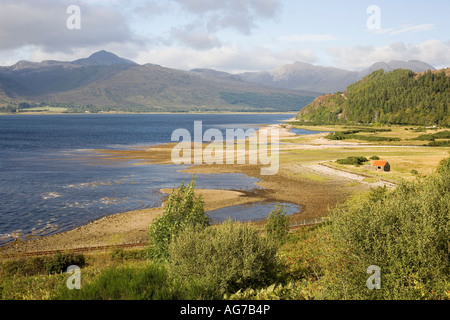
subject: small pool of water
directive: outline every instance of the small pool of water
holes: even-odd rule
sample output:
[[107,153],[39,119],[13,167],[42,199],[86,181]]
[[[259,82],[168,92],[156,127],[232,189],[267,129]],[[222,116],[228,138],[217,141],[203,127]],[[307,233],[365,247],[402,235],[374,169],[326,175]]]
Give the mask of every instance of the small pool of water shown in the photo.
[[248,204],[233,206],[207,212],[207,214],[210,218],[212,223],[220,223],[225,221],[229,219],[236,221],[248,222],[249,221],[260,221],[266,219],[270,212],[274,209],[276,205],[280,205],[284,206],[286,210],[288,215],[292,215],[295,213],[299,213],[301,209],[301,206],[290,203],[284,203],[270,202],[264,201],[266,202],[257,202],[250,204]]
[[291,131],[289,132],[295,133],[297,135],[313,134],[326,133],[325,131],[315,131],[307,130],[298,128],[294,128],[289,130]]

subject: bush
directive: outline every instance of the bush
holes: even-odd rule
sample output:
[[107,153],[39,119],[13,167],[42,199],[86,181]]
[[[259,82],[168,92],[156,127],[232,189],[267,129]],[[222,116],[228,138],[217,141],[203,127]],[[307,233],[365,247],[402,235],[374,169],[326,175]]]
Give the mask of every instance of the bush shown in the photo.
[[338,158],[337,163],[347,165],[353,165],[358,166],[363,164],[364,163],[369,161],[367,158],[363,157],[349,157],[345,159],[339,159]]
[[369,160],[379,160],[381,159],[377,156],[373,156],[369,158],[371,159]]
[[105,270],[95,279],[90,283],[83,285],[80,290],[72,290],[62,289],[56,299],[61,300],[160,300],[179,299],[182,292],[175,289],[168,282],[168,277],[166,269],[163,266],[155,264],[150,264],[144,267],[131,266],[117,268],[112,267]]
[[1,269],[3,274],[7,276],[13,276],[17,275],[24,276],[31,276],[41,274],[46,274],[46,259],[42,257],[37,257],[35,258],[29,258],[27,259],[23,258],[18,260],[6,261],[1,264]]
[[78,255],[72,254],[63,254],[59,251],[52,257],[38,257],[26,259],[23,258],[18,260],[4,262],[2,265],[2,269],[4,273],[9,276],[19,275],[24,276],[30,276],[42,274],[50,274],[66,272],[67,268],[72,265],[76,265],[80,268],[86,266],[85,258],[82,254]]
[[202,196],[196,198],[194,192],[195,180],[193,179],[189,185],[185,186],[183,181],[177,192],[173,191],[164,207],[163,215],[159,217],[150,225],[149,238],[151,243],[150,254],[160,258],[167,258],[168,245],[177,237],[178,233],[187,227],[197,225],[203,227],[209,226],[209,219],[204,210]]
[[169,263],[169,273],[175,277],[187,278],[191,277],[205,283],[219,293],[235,292],[239,289],[269,284],[276,276],[278,269],[277,248],[271,241],[260,235],[259,231],[253,227],[241,223],[229,221],[221,225],[203,229],[196,227],[189,227],[179,235],[175,241],[170,244],[169,251],[170,258]]
[[290,220],[287,214],[285,207],[277,205],[270,213],[267,218],[266,224],[265,228],[267,237],[271,240],[275,242],[276,244],[280,245],[285,242],[290,230],[289,225]]
[[116,261],[121,261],[119,262],[134,260],[143,260],[147,259],[147,254],[146,250],[128,250],[126,251],[120,248],[116,249],[114,249],[111,253],[111,260]]
[[75,265],[81,268],[81,267],[85,266],[85,257],[81,254],[77,255],[73,254],[63,254],[58,251],[57,252],[50,261],[47,262],[45,266],[47,273],[51,274],[56,273],[61,273],[66,272],[67,268],[72,265]]
[[[352,299],[442,299],[446,297],[450,282],[450,254],[449,250],[450,228],[450,180],[449,159],[441,163],[437,175],[429,178],[422,183],[403,183],[392,192],[384,195],[378,190],[378,195],[356,198],[335,210],[332,220],[332,235],[339,241],[351,248],[355,258],[353,264],[347,264],[348,273],[343,282],[341,294],[347,293]],[[365,270],[371,265],[378,265],[381,269],[382,290],[369,290],[364,287],[368,276]]]

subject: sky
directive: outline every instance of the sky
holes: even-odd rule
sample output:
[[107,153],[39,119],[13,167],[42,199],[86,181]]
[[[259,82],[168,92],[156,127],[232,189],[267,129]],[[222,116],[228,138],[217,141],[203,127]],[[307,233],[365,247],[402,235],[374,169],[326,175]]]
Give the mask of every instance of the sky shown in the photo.
[[142,0],[0,0],[0,66],[12,65],[21,60],[35,61],[52,60],[70,61],[87,57],[98,50],[106,50],[141,64],[152,63],[175,69],[188,70],[196,68],[209,68],[232,73],[271,70],[297,62],[354,70],[361,70],[381,61],[402,60],[419,60],[438,68],[450,67],[450,0],[409,1],[401,0],[345,0],[341,1],[323,0]]

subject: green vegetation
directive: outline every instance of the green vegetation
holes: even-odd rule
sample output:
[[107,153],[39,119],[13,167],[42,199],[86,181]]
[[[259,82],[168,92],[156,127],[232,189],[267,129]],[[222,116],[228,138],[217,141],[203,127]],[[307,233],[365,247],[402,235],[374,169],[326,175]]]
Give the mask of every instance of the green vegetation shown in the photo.
[[303,106],[311,103],[314,99],[314,97],[302,96],[276,93],[272,94],[254,93],[244,93],[222,92],[220,95],[223,100],[232,105],[248,106],[252,107],[256,107],[260,109],[264,109],[282,111],[293,111],[298,110],[299,105]]
[[143,266],[110,267],[106,269],[92,282],[83,287],[82,290],[67,290],[67,288],[62,288],[54,298],[60,300],[168,300],[189,299],[189,295],[185,295],[189,289],[171,282],[168,278],[168,273],[164,266],[153,263]]
[[370,132],[374,133],[381,132],[390,132],[392,129],[355,129],[353,130],[339,131],[331,133],[325,137],[328,139],[333,140],[343,140],[352,139],[372,142],[389,141],[389,142],[394,141],[400,141],[400,138],[392,137],[388,137],[373,135],[368,136],[356,134],[362,132]]
[[413,139],[413,140],[426,141],[430,141],[427,146],[439,146],[446,147],[450,146],[450,131],[446,130],[447,131],[443,131],[431,134],[427,134],[421,135]]
[[193,279],[199,281],[217,293],[222,295],[229,292],[235,292],[242,288],[266,285],[275,279],[278,263],[276,254],[277,250],[273,242],[261,236],[259,231],[251,226],[235,222],[227,221],[219,227],[213,227],[202,229],[191,227],[182,232],[170,246],[169,251],[169,273],[182,279]]
[[162,216],[158,217],[150,226],[149,237],[151,245],[149,255],[154,255],[160,258],[167,258],[169,245],[178,235],[182,230],[190,226],[197,226],[204,228],[209,225],[209,219],[204,210],[202,196],[195,197],[194,191],[195,181],[194,178],[189,185],[185,186],[183,182],[176,192],[173,191],[167,202]]
[[52,257],[38,257],[30,259],[22,259],[4,262],[1,266],[2,268],[2,272],[7,276],[23,276],[27,275],[29,276],[43,274],[56,274],[66,272],[67,268],[72,265],[76,265],[83,268],[86,264],[84,255],[65,254],[58,252]]
[[313,103],[302,109],[298,115],[298,120],[320,124],[370,123],[389,124],[405,124],[427,126],[433,125],[450,126],[450,116],[448,112],[450,100],[450,77],[446,76],[445,72],[427,72],[420,75],[408,70],[400,69],[386,73],[382,70],[376,71],[348,87],[345,93],[338,93],[317,98]]
[[282,206],[277,205],[270,213],[267,218],[265,227],[266,235],[269,239],[280,245],[284,243],[289,233],[289,218],[286,209]]
[[345,159],[339,159],[338,158],[337,163],[347,165],[352,165],[359,166],[369,161],[367,158],[360,156],[358,157],[349,157]]

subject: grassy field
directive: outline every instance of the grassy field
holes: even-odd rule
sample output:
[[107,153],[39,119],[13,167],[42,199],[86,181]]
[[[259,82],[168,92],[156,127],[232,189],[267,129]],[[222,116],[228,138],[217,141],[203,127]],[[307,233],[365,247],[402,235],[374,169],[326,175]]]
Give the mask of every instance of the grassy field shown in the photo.
[[59,107],[53,107],[48,106],[44,107],[39,107],[24,109],[22,109],[18,112],[23,113],[63,113],[67,111],[68,110],[67,108]]
[[[397,138],[402,141],[369,142],[353,139],[339,141],[346,144],[339,147],[333,147],[334,140],[326,140],[327,134],[323,134],[323,139],[318,140],[316,135],[305,135],[281,140],[286,144],[293,143],[301,145],[317,146],[317,148],[308,148],[288,150],[281,153],[280,158],[281,163],[299,164],[322,163],[338,168],[343,169],[377,178],[382,178],[395,181],[408,180],[414,180],[418,176],[427,176],[433,173],[441,160],[449,156],[450,148],[446,147],[435,147],[423,146],[430,141],[412,140],[422,135],[442,132],[448,129],[431,129],[404,127],[390,127],[392,131],[371,133],[364,133],[364,135]],[[391,172],[378,172],[365,170],[364,166],[344,165],[338,164],[335,160],[361,156],[369,159],[374,156],[390,163]],[[339,126],[299,126],[299,128],[314,131],[337,132],[355,129],[355,127]],[[331,144],[325,148],[319,146],[327,143]],[[374,161],[370,161],[365,164],[370,164]]]

